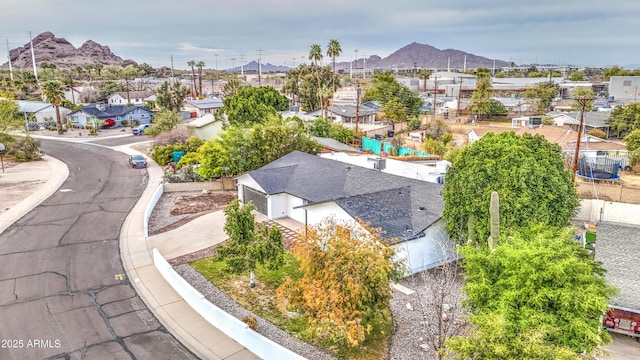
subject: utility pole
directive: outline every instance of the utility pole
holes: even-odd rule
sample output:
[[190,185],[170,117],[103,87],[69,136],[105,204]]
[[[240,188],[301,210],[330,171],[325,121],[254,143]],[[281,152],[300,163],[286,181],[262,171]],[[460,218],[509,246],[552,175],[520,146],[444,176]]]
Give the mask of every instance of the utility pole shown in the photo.
[[240,58],[241,64],[241,76],[244,77],[244,57],[242,54]]
[[[354,72],[357,71],[357,66],[358,58],[357,53],[358,55],[358,49],[356,49],[354,50],[355,54],[355,57]],[[358,77],[356,76],[358,75],[354,76],[354,77]]]
[[260,49],[257,50],[258,54],[258,78],[259,86],[261,86],[261,62],[262,50]]
[[9,67],[10,74],[10,78],[13,82],[14,78],[12,67],[12,63],[11,59],[9,46],[8,39],[6,39],[7,55]]
[[358,132],[359,114],[359,106],[361,89],[359,84],[357,85],[356,94],[356,115],[355,130],[356,136]]
[[363,59],[363,79],[366,78],[366,54],[365,52]]
[[235,68],[234,61],[237,59],[234,57],[231,58],[232,64],[232,74],[236,73],[235,72]]
[[460,113],[460,108],[462,92],[462,85],[463,79],[461,75],[460,80],[459,89],[457,105],[456,117],[459,117]]
[[436,100],[438,87],[437,86],[437,76],[434,76],[434,88],[433,105],[433,109],[434,119],[436,118],[437,112],[437,104]]
[[175,83],[174,72],[174,65],[173,56],[172,54],[170,58],[171,62],[171,84]]
[[38,76],[36,63],[35,56],[32,39],[32,35],[30,31],[29,33],[30,40],[31,54],[32,60],[34,73],[36,81],[39,85],[39,81]]
[[581,142],[581,135],[583,130],[584,116],[584,112],[586,107],[589,102],[594,100],[594,97],[581,97],[573,99],[581,106],[580,121],[578,131],[578,135],[577,140],[576,147],[572,164],[572,183],[575,183],[575,178],[578,166],[578,161],[579,153]]

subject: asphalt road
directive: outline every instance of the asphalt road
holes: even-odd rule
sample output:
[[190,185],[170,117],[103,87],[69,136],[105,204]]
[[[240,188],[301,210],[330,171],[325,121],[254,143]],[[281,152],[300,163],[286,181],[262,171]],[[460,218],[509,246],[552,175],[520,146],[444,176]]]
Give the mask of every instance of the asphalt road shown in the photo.
[[[129,168],[126,155],[100,146],[50,141],[42,141],[44,152],[66,162],[69,168],[69,177],[58,191],[0,235],[0,359],[197,359],[161,325],[136,294],[125,275],[121,261],[118,242],[121,227],[127,215],[144,190],[147,180],[146,171]],[[129,136],[129,142],[140,141]]]

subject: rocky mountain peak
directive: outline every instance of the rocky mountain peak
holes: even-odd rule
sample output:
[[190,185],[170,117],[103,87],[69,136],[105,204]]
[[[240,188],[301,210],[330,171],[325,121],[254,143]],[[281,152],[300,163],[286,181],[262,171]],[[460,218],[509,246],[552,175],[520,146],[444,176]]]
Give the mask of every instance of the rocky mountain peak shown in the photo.
[[[88,40],[77,49],[66,39],[57,37],[52,33],[47,31],[37,35],[33,40],[33,48],[37,64],[44,62],[55,64],[59,68],[73,68],[86,65],[98,63],[105,65],[122,65],[124,60],[118,56],[112,53],[109,47],[100,44],[92,40]],[[15,68],[19,68],[32,69],[31,45],[28,41],[24,46],[10,50],[10,57],[12,64]],[[8,67],[8,63],[4,63],[2,67]]]

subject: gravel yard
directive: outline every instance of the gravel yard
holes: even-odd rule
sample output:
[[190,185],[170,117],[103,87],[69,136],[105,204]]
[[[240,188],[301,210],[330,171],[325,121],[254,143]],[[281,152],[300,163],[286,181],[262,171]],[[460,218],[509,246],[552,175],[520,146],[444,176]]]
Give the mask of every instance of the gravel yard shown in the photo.
[[[429,321],[424,311],[428,311],[428,306],[421,305],[429,295],[430,287],[428,281],[423,281],[425,277],[416,276],[406,278],[400,282],[403,286],[416,291],[412,294],[408,295],[393,289],[393,297],[391,301],[391,307],[396,329],[391,338],[389,359],[421,359],[428,360],[437,358],[427,344],[425,324]],[[302,341],[249,311],[244,308],[208,281],[194,269],[186,263],[195,260],[212,256],[212,249],[205,249],[195,253],[186,255],[175,259],[168,259],[178,273],[211,302],[240,320],[246,316],[254,316],[258,321],[258,332],[264,336],[292,350],[308,359],[313,360],[335,359],[335,357],[314,346]],[[213,200],[209,201],[210,209],[204,210],[200,207],[192,214],[179,214],[171,215],[171,211],[180,195],[185,202],[190,196],[197,197],[203,194],[199,192],[187,193],[181,192],[177,193],[166,193],[162,196],[151,215],[149,227],[151,235],[173,229],[208,212],[220,209],[219,198],[217,202]],[[188,206],[181,206],[186,212],[190,211]],[[459,289],[459,284],[454,284],[454,288]]]

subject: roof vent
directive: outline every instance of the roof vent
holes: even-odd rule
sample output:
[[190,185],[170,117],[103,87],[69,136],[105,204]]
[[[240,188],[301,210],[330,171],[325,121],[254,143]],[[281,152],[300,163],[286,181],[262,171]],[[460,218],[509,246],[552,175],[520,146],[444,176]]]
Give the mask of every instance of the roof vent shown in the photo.
[[345,166],[345,170],[349,171],[350,169],[351,171],[351,166]]
[[418,211],[425,211],[426,209],[427,208],[423,206],[419,206],[421,207],[418,207]]

